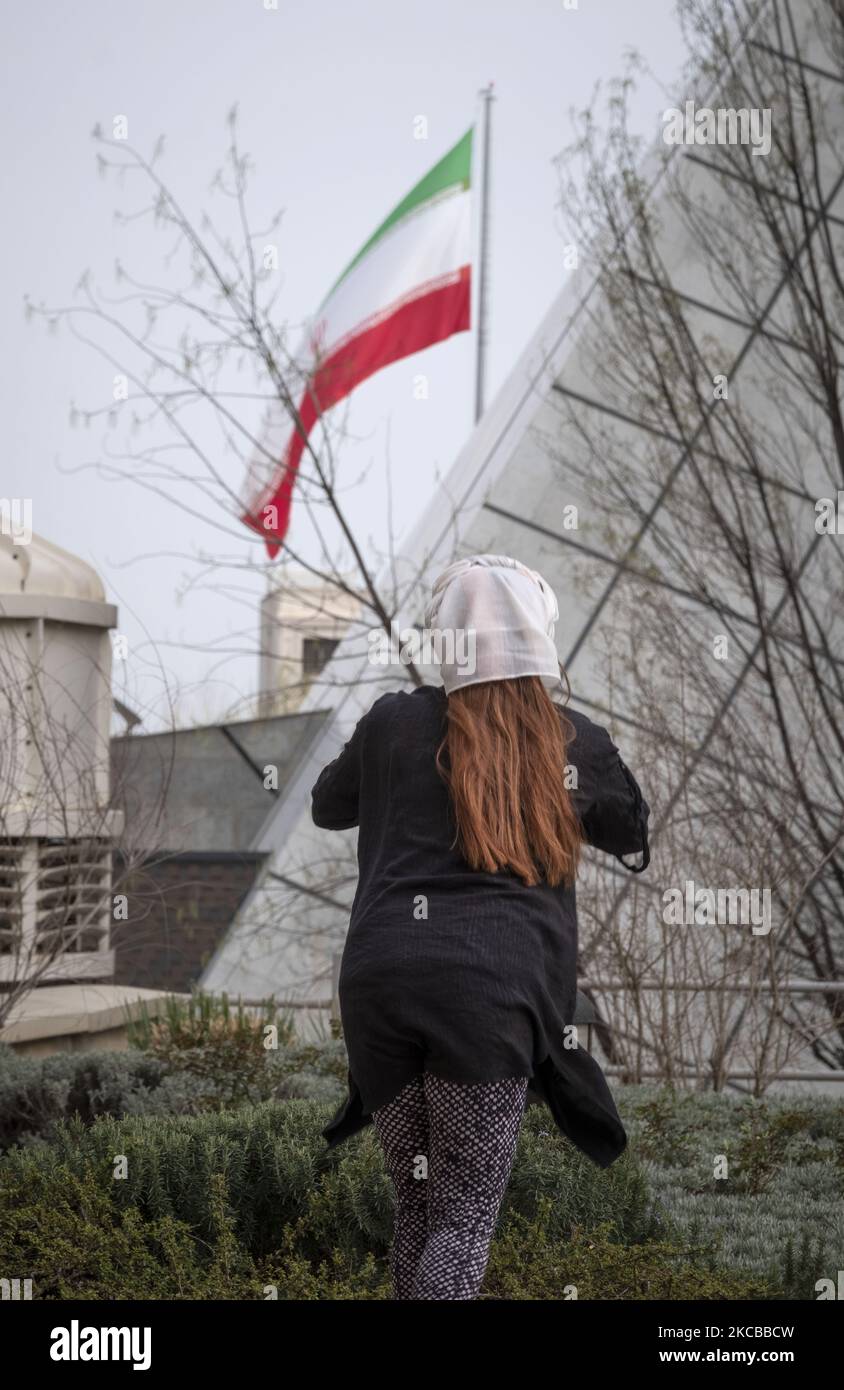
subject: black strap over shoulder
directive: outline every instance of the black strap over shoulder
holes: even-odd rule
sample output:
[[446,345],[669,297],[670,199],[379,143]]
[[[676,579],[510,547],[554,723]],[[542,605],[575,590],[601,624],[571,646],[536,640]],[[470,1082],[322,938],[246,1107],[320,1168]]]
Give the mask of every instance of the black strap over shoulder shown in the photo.
[[635,814],[639,823],[642,842],[641,852],[642,856],[642,863],[636,866],[625,863],[624,858],[618,855],[619,861],[625,869],[632,873],[641,873],[647,868],[650,862],[650,854],[647,829],[647,822],[644,810],[642,793],[637,782],[621,758],[619,758],[619,765],[634,798],[634,804]]

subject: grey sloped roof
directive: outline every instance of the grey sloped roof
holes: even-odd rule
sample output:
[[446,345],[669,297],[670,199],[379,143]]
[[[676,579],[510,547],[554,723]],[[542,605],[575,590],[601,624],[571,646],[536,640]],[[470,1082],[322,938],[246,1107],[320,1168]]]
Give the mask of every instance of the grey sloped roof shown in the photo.
[[283,795],[302,755],[319,733],[330,713],[326,709],[206,726],[155,734],[129,734],[112,739],[112,781],[115,801],[125,812],[130,841],[146,850],[176,852],[226,852],[251,850],[276,796],[264,787],[264,768],[277,768],[278,795]]
[[[558,649],[572,681],[573,701],[613,728],[621,743],[631,721],[624,662],[609,676],[599,637],[619,620],[630,579],[647,577],[666,532],[678,524],[665,509],[666,491],[642,468],[637,482],[651,509],[644,525],[618,513],[598,514],[567,465],[581,445],[570,412],[599,412],[606,430],[629,442],[631,457],[643,453],[644,427],[605,385],[597,396],[588,365],[606,330],[605,305],[587,267],[571,275],[399,554],[399,574],[410,585],[399,627],[419,619],[426,589],[439,570],[456,555],[487,552],[512,554],[544,573],[559,598]],[[340,944],[355,883],[354,834],[322,833],[311,824],[309,793],[321,767],[338,753],[357,720],[381,690],[403,684],[401,668],[378,668],[368,664],[364,639],[357,637],[342,642],[325,676],[342,686],[331,715],[310,746],[253,843],[270,856],[266,870],[204,974],[204,986],[253,993],[268,985],[306,997],[325,993],[332,951]],[[661,235],[665,256],[693,333],[701,338],[717,333],[730,367],[730,383],[752,400],[760,345],[767,330],[782,330],[781,285],[771,282],[767,320],[750,324],[730,297],[729,283],[711,283],[669,209]],[[659,206],[661,180],[668,170],[697,181],[710,181],[713,220],[727,195],[697,152],[676,146],[668,162],[653,158],[651,196]],[[726,710],[744,676],[736,666],[715,663],[707,678],[717,683]],[[807,548],[812,546],[813,516],[804,492],[782,484],[783,497],[805,524]],[[673,451],[671,480],[681,480],[688,456],[685,446],[666,437],[663,447]],[[841,163],[824,173],[829,200],[840,198]],[[671,590],[674,601],[687,607],[690,625],[700,620],[694,596]],[[564,528],[565,505],[578,505],[582,519],[576,532]],[[747,641],[750,618],[739,610],[729,619]],[[819,457],[805,475],[828,481],[828,468]],[[708,749],[711,732],[703,722],[689,731]],[[671,588],[665,573],[653,581]],[[793,7],[805,21],[806,6]]]

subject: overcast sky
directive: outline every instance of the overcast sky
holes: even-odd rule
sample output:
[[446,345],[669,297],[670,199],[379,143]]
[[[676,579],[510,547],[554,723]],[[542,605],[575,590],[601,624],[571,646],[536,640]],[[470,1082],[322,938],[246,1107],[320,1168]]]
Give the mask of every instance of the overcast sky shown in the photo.
[[[93,409],[109,401],[113,372],[60,326],[54,333],[23,318],[23,296],[52,305],[69,304],[84,268],[110,287],[113,263],[134,249],[161,264],[162,241],[116,224],[113,211],[132,207],[133,192],[97,175],[91,129],[125,114],[132,143],[146,152],[166,136],[162,173],[191,214],[215,206],[208,187],[226,145],[226,111],[238,102],[242,144],[253,156],[256,222],[277,206],[285,209],[279,241],[283,278],[280,312],[290,325],[304,320],[385,214],[478,117],[478,88],[494,80],[489,395],[494,394],[565,279],[554,157],[572,137],[571,110],[588,104],[595,84],[621,72],[625,50],[637,47],[660,81],[644,84],[634,107],[640,132],[656,136],[667,92],[674,91],[684,57],[671,0],[580,0],[575,10],[560,0],[437,0],[399,5],[393,0],[278,0],[278,9],[264,9],[264,0],[43,1],[2,7],[2,124],[6,143],[2,288],[4,422],[7,444],[0,496],[32,498],[34,531],[87,559],[99,571],[129,642],[130,660],[115,671],[115,685],[133,705],[161,713],[164,687],[154,668],[160,661],[182,722],[214,720],[256,690],[260,574],[244,578],[239,596],[221,596],[196,562],[201,553],[237,554],[237,545],[124,476],[105,481],[95,466],[103,449],[103,428],[71,429],[70,404]],[[340,467],[349,481],[370,470],[348,501],[355,524],[382,546],[386,536],[385,475],[388,459],[393,485],[394,530],[400,541],[471,429],[474,347],[468,333],[387,370],[356,392]],[[422,410],[409,386],[419,370],[429,377],[429,397]],[[237,461],[219,460],[237,489],[242,471]],[[414,120],[427,118],[428,141],[414,140]],[[243,559],[263,553],[243,530]],[[303,540],[294,506],[291,541]]]

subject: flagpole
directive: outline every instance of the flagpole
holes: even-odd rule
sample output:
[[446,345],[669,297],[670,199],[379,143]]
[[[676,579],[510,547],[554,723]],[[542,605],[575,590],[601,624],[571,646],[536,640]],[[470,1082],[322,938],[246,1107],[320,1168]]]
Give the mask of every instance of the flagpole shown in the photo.
[[493,82],[480,91],[483,99],[483,155],[481,193],[480,228],[478,254],[478,284],[476,350],[475,413],[474,418],[476,424],[483,414],[488,333],[488,244],[490,164],[491,105],[493,100]]

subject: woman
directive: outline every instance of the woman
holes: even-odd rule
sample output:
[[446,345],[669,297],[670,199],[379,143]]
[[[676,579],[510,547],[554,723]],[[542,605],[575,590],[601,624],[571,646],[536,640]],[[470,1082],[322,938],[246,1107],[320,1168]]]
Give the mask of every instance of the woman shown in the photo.
[[313,790],[313,821],[328,830],[358,826],[359,877],[340,974],[340,1009],[349,1062],[349,1097],[323,1132],[331,1147],[373,1121],[395,1190],[396,1210],[391,1265],[396,1299],[471,1300],[480,1290],[497,1216],[509,1177],[529,1084],[548,1104],[560,1130],[602,1167],[622,1153],[627,1139],[601,1070],[578,1042],[571,1026],[575,1008],[577,937],[574,883],[582,842],[620,857],[638,854],[637,872],[648,865],[647,805],[607,732],[581,713],[563,711],[548,694],[563,689],[554,638],[558,602],[541,576],[508,557],[481,555],[458,561],[439,576],[425,619],[427,628],[475,638],[452,643],[474,660],[441,662],[442,685],[383,695],[360,721],[339,757],[323,770]]

